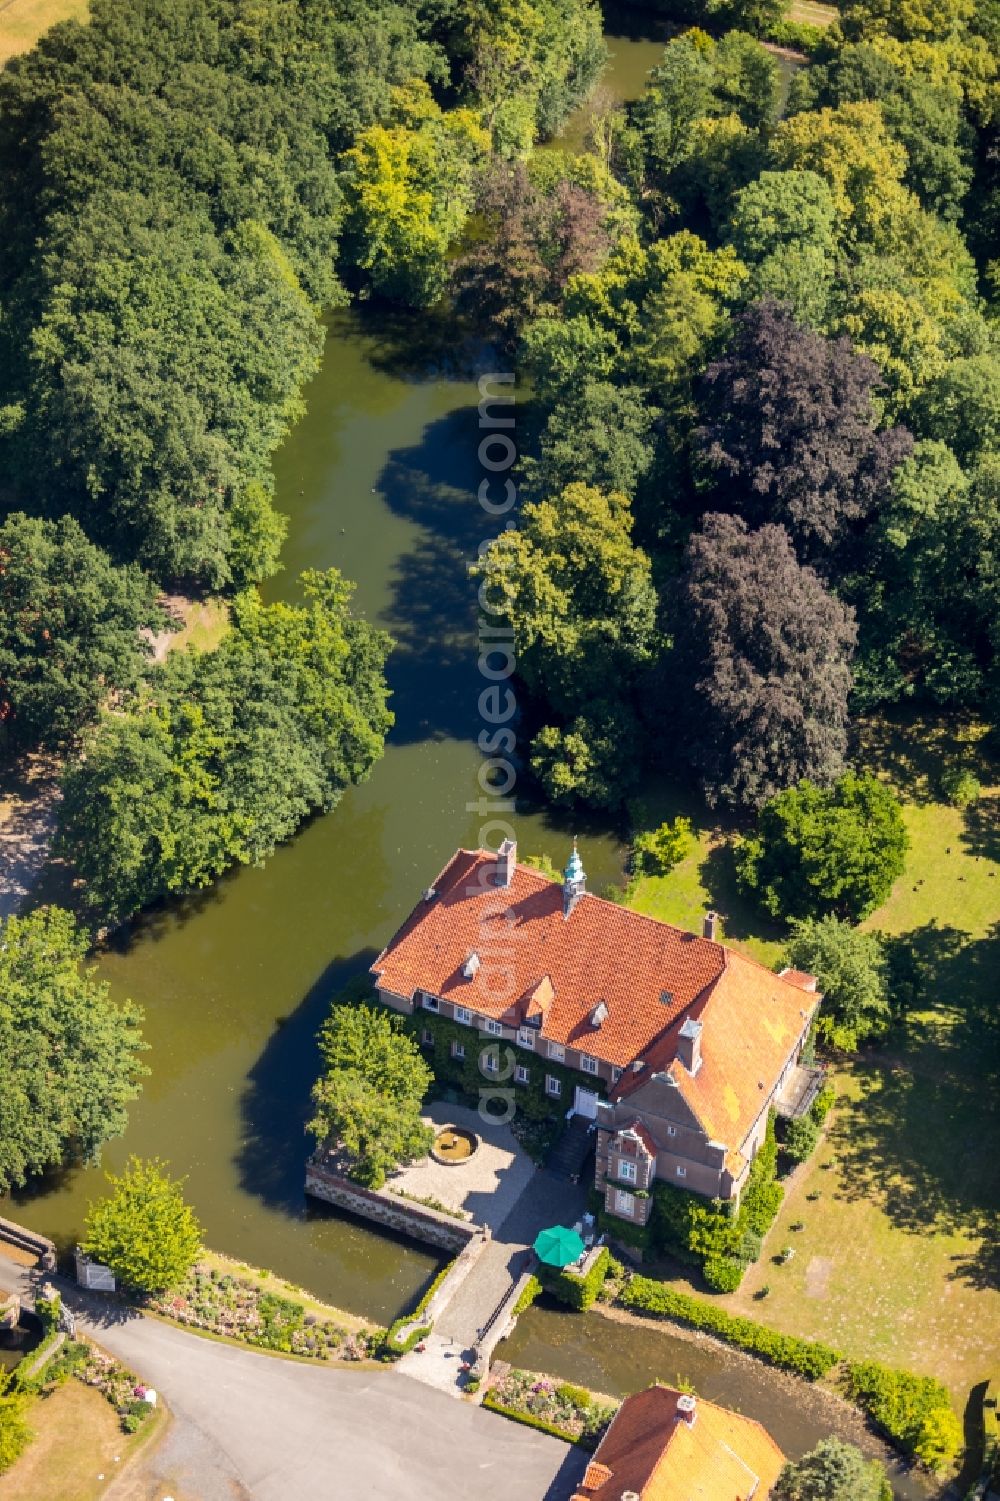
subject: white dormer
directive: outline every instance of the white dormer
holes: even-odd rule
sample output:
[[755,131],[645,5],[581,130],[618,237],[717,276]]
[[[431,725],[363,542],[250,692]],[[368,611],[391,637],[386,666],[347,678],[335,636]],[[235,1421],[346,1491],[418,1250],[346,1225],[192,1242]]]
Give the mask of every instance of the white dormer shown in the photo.
[[478,954],[474,950],[467,958],[463,966],[463,974],[466,979],[473,979],[478,972],[480,967],[480,959]]
[[607,1018],[608,1014],[608,1007],[602,999],[593,1010],[590,1015],[590,1021],[592,1026],[599,1028]]

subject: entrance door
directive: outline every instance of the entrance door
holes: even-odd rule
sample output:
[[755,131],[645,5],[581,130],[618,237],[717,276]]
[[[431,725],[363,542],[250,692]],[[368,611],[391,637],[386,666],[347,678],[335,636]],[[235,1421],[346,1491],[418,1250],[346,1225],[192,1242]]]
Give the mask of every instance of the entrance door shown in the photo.
[[591,1120],[596,1118],[599,1097],[597,1093],[577,1086],[575,1091],[574,1110],[576,1114]]

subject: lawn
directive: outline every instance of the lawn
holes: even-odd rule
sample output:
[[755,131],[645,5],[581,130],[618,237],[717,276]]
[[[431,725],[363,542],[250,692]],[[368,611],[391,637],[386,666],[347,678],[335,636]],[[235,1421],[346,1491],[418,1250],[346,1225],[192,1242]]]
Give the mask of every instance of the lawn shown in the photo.
[[[865,733],[858,758],[892,780],[902,796],[911,845],[904,874],[885,903],[865,924],[908,941],[921,960],[924,984],[907,1021],[884,1046],[836,1070],[840,1100],[815,1158],[798,1174],[757,1266],[750,1270],[739,1293],[720,1301],[787,1331],[827,1339],[851,1356],[869,1355],[942,1377],[961,1409],[971,1387],[1000,1368],[1000,1254],[996,1241],[1000,1198],[1000,1038],[995,1001],[1000,960],[1000,781],[976,730],[902,722]],[[702,821],[696,850],[667,877],[639,881],[632,902],[642,911],[696,929],[706,906],[725,912],[727,941],[771,964],[781,955],[780,932],[760,922],[734,889],[730,832]],[[985,789],[978,804],[966,814],[937,800],[941,770],[956,761],[976,771]],[[771,1259],[787,1244],[796,1248],[793,1260],[781,1267]],[[692,810],[657,805],[656,818]]]
[[0,0],[0,66],[15,55],[29,50],[48,29],[59,21],[73,18],[83,20],[89,14],[89,0],[6,0],[6,4]]
[[154,1433],[159,1433],[166,1418],[159,1412],[134,1436],[123,1435],[115,1410],[101,1394],[73,1379],[33,1401],[28,1419],[36,1436],[23,1455],[0,1480],[0,1501],[93,1501],[105,1493],[140,1447],[145,1447]]
[[832,24],[839,16],[838,8],[834,5],[822,3],[818,0],[792,0],[784,19],[796,23],[806,23],[819,27],[826,27]]

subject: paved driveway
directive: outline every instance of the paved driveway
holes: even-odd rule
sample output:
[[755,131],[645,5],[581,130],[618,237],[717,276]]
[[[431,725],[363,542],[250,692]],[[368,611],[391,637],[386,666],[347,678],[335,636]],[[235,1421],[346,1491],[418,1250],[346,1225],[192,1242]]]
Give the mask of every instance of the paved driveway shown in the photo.
[[[283,1360],[204,1339],[155,1320],[135,1317],[119,1323],[84,1325],[86,1331],[163,1394],[176,1419],[165,1442],[135,1471],[107,1490],[108,1501],[292,1501],[464,1501],[471,1495],[498,1501],[567,1501],[583,1468],[583,1457],[565,1444],[385,1370],[336,1370]],[[0,1285],[20,1282],[20,1269],[0,1259]]]

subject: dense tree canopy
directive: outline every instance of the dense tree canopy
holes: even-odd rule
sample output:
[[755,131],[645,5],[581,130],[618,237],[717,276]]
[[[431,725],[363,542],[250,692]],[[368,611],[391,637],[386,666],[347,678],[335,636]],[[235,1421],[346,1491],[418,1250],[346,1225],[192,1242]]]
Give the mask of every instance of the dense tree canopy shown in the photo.
[[139,628],[160,623],[152,582],[135,567],[116,568],[104,552],[90,543],[70,516],[53,523],[30,518],[20,513],[0,524],[0,725],[4,745],[17,750],[32,746],[59,747],[95,716],[107,695],[134,689],[146,657]]
[[848,772],[828,789],[805,780],[775,797],[761,809],[756,832],[743,841],[737,863],[741,883],[774,917],[797,918],[831,915],[858,922],[884,902],[903,869],[909,838],[898,801],[890,788],[870,775]]
[[832,1437],[822,1441],[800,1460],[786,1464],[780,1476],[773,1494],[776,1501],[891,1501],[892,1490],[882,1466],[876,1461],[866,1460],[859,1448]]
[[754,305],[738,319],[727,353],[707,368],[701,399],[703,452],[717,495],[754,525],[769,521],[785,526],[803,551],[810,554],[832,546],[847,528],[878,506],[887,491],[894,470],[913,445],[905,430],[876,431],[872,394],[879,375],[875,363],[853,353],[847,339],[828,340],[797,323],[787,308],[770,300]]
[[364,779],[379,756],[391,721],[383,670],[389,638],[349,613],[350,589],[335,570],[303,575],[306,604],[262,606],[252,595],[237,602],[233,627],[215,652],[173,654],[123,713],[107,714],[86,740],[84,759],[65,772],[58,845],[87,883],[87,900],[96,911],[117,922],[158,897],[206,885],[231,864],[260,862],[314,810],[333,808],[346,787]]
[[322,1144],[328,1142],[345,1150],[351,1159],[350,1175],[370,1187],[380,1187],[390,1170],[427,1152],[434,1133],[421,1120],[421,1104],[433,1077],[415,1041],[401,1030],[399,1020],[380,1007],[337,1004],[319,1032],[319,1045],[326,1069],[314,1086],[312,1098],[315,1115],[308,1128]]
[[787,532],[772,524],[751,532],[739,517],[716,514],[705,517],[702,530],[691,538],[677,600],[677,676],[681,689],[678,699],[687,734],[688,751],[710,801],[755,807],[806,776],[827,783],[840,772],[846,747],[847,698],[851,683],[850,660],[856,634],[851,612],[826,591],[816,572],[796,561]]
[[128,1002],[112,1005],[107,988],[81,966],[88,943],[69,912],[45,907],[22,918],[11,917],[3,927],[0,948],[0,1194],[25,1183],[28,1177],[67,1163],[96,1161],[104,1141],[122,1134],[127,1122],[126,1106],[139,1092],[143,1075],[140,1010]]

